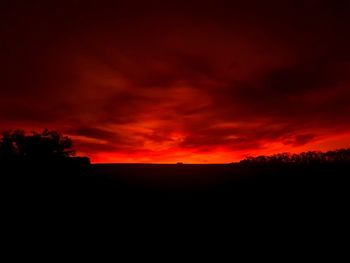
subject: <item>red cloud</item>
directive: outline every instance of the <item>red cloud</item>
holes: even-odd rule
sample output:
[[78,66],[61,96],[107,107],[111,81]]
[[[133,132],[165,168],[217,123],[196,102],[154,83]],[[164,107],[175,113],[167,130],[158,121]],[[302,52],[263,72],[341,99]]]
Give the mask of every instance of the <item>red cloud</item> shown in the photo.
[[326,3],[322,1],[300,4],[290,1],[254,1],[252,5],[237,2],[219,1],[214,5],[200,1],[188,1],[174,5],[145,1],[107,1],[93,5],[77,1],[72,2],[61,1],[59,6],[48,3],[27,4],[13,1],[0,10],[2,39],[0,53],[1,62],[0,69],[0,130],[20,128],[32,130],[46,127],[59,130],[73,137],[78,152],[91,156],[96,162],[230,162],[251,154],[268,154],[281,151],[314,150],[349,146],[350,122],[349,36],[345,33],[350,22],[347,13],[350,9],[348,3]]

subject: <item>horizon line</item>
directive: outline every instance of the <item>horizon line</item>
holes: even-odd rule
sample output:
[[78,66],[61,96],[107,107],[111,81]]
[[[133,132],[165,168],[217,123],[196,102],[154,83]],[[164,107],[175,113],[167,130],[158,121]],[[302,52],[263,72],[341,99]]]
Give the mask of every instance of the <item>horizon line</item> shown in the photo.
[[174,163],[153,163],[147,162],[118,162],[114,163],[108,162],[92,162],[90,163],[94,165],[103,164],[129,164],[146,165],[218,165],[229,164],[238,163],[240,162],[236,162],[214,163],[186,163],[182,162]]

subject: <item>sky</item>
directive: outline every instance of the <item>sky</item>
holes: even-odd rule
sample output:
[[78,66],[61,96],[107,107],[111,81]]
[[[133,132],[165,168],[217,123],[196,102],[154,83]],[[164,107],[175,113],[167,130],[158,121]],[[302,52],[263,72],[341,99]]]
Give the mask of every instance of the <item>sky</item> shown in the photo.
[[237,161],[247,156],[285,152],[298,152],[310,150],[325,150],[350,147],[350,1],[302,0],[188,1],[137,1],[69,0],[35,1],[1,0],[0,6],[0,130],[23,129],[29,131],[47,128],[57,130],[73,139],[78,155],[88,155],[93,162],[222,163]]

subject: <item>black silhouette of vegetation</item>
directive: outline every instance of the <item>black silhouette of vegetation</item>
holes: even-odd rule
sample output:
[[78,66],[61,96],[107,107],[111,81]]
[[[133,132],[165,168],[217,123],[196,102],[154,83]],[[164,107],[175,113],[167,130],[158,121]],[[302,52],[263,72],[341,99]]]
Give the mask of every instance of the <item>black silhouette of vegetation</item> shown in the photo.
[[[18,130],[3,133],[0,142],[0,163],[4,173],[13,173],[19,170],[23,170],[26,168],[30,168],[33,170],[27,170],[34,174],[44,168],[52,174],[59,172],[63,173],[67,173],[71,172],[73,168],[89,166],[90,160],[86,157],[75,157],[75,151],[73,148],[73,141],[68,137],[63,135],[56,131],[52,131],[45,129],[40,133],[34,132],[27,134],[22,130]],[[74,172],[78,171],[74,168]]]
[[324,153],[312,151],[298,154],[283,153],[270,156],[249,157],[237,163],[225,164],[185,164],[181,163],[164,165],[150,164],[98,164],[90,165],[89,159],[85,157],[76,157],[71,139],[57,132],[45,129],[44,132],[27,134],[20,130],[4,133],[0,141],[0,171],[2,182],[8,183],[10,190],[17,192],[18,196],[30,196],[34,193],[41,193],[45,192],[45,196],[58,196],[62,199],[62,195],[91,196],[98,199],[123,201],[152,199],[156,201],[197,199],[212,200],[218,199],[233,202],[246,202],[246,200],[263,200],[267,196],[287,196],[295,199],[296,191],[300,197],[306,194],[321,195],[327,193],[348,193],[350,170],[350,149],[341,149]]
[[7,184],[11,190],[21,191],[20,195],[30,192],[33,193],[45,190],[57,193],[59,189],[64,190],[74,185],[74,187],[84,182],[84,177],[90,173],[90,160],[86,157],[75,157],[75,153],[72,140],[56,131],[51,131],[46,129],[40,133],[34,132],[30,133],[26,133],[22,130],[17,130],[9,132],[4,132],[0,140],[0,171],[2,182]]
[[317,151],[313,151],[303,152],[299,154],[281,153],[269,156],[263,156],[265,155],[254,157],[249,157],[239,162],[242,164],[266,164],[270,165],[277,164],[296,164],[294,165],[303,164],[310,164],[341,163],[350,163],[350,149],[337,149],[339,150],[323,152]]
[[12,132],[4,132],[0,141],[0,160],[8,160],[33,159],[62,158],[66,158],[71,157],[76,153],[72,148],[72,140],[68,137],[62,135],[56,131],[50,131],[46,128],[42,133],[38,133],[34,132],[28,135],[22,130],[16,130]]

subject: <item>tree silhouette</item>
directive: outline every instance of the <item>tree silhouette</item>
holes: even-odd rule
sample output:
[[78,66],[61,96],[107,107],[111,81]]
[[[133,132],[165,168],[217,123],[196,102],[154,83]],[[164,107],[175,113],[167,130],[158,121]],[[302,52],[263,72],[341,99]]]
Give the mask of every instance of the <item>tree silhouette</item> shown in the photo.
[[3,133],[0,143],[0,158],[5,159],[11,159],[16,156],[16,149],[13,143],[11,134],[6,132],[7,133]]
[[72,148],[72,140],[68,137],[61,134],[56,131],[52,131],[45,129],[42,133],[38,133],[34,132],[28,135],[22,130],[16,130],[12,132],[3,133],[2,137],[0,141],[0,158],[4,159],[23,158],[37,158],[60,157],[68,157],[73,156],[75,152]]
[[324,152],[314,151],[303,152],[299,154],[281,153],[269,156],[248,157],[241,161],[241,163],[246,164],[280,164],[284,163],[305,164],[309,164],[332,163],[339,163],[350,162],[350,149],[339,149],[334,151],[329,151],[325,153]]

